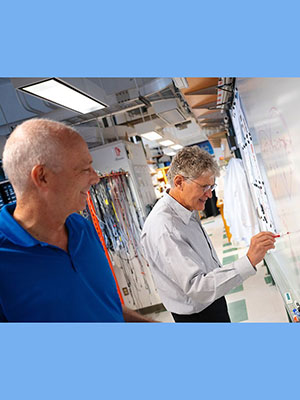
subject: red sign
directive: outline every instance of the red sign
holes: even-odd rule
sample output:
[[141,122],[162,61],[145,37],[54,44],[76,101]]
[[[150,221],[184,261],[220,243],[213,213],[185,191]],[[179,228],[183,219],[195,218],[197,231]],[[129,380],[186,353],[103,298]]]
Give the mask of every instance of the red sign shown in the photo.
[[121,153],[121,152],[120,148],[116,147],[115,146],[114,150],[116,154],[117,157],[119,157]]

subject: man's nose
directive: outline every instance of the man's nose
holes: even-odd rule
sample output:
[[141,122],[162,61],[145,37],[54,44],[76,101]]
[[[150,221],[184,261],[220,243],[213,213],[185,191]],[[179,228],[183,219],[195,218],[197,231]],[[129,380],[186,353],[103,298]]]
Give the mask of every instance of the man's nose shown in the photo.
[[210,198],[212,198],[212,194],[213,196],[211,188],[207,190],[206,195]]

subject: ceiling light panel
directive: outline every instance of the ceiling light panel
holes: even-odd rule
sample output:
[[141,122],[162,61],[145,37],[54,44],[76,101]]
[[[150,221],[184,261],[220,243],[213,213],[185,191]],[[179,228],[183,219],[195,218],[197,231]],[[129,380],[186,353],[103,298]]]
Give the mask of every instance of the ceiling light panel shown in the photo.
[[55,79],[51,79],[31,85],[19,89],[21,90],[57,104],[75,111],[84,114],[99,110],[105,107],[101,102],[96,101],[87,95]]
[[153,132],[149,132],[147,133],[141,134],[141,136],[148,140],[153,141],[158,140],[162,138],[163,137],[156,132],[152,131]]
[[170,140],[165,140],[158,143],[163,146],[167,146],[174,145],[174,142]]
[[172,146],[171,145],[172,149],[177,150],[181,150],[179,149],[183,148],[183,146],[179,144],[176,144]]
[[171,148],[167,148],[163,150],[164,154],[168,155],[169,156],[174,156],[176,153]]

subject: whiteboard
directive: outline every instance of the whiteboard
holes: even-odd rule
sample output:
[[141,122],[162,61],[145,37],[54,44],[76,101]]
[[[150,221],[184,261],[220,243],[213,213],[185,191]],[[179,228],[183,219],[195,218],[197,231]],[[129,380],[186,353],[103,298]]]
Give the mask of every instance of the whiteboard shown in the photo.
[[300,78],[238,78],[236,85],[252,139],[257,161],[264,184],[274,230],[281,233],[292,232],[276,240],[276,249],[268,254],[265,259],[280,290],[290,309],[294,307],[294,301],[300,301],[300,187],[299,182],[300,160]]

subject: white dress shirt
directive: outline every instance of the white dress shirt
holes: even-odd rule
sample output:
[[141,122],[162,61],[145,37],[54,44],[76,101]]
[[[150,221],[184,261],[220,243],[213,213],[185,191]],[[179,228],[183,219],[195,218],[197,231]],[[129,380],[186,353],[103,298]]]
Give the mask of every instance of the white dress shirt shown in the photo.
[[239,285],[248,277],[255,274],[255,270],[246,256],[228,265],[222,267],[211,242],[203,228],[197,211],[191,212],[180,204],[166,192],[163,197],[159,200],[147,218],[142,231],[141,240],[145,255],[149,263],[156,286],[160,297],[167,310],[179,314],[192,314],[202,311],[217,299],[225,295],[232,289]]

